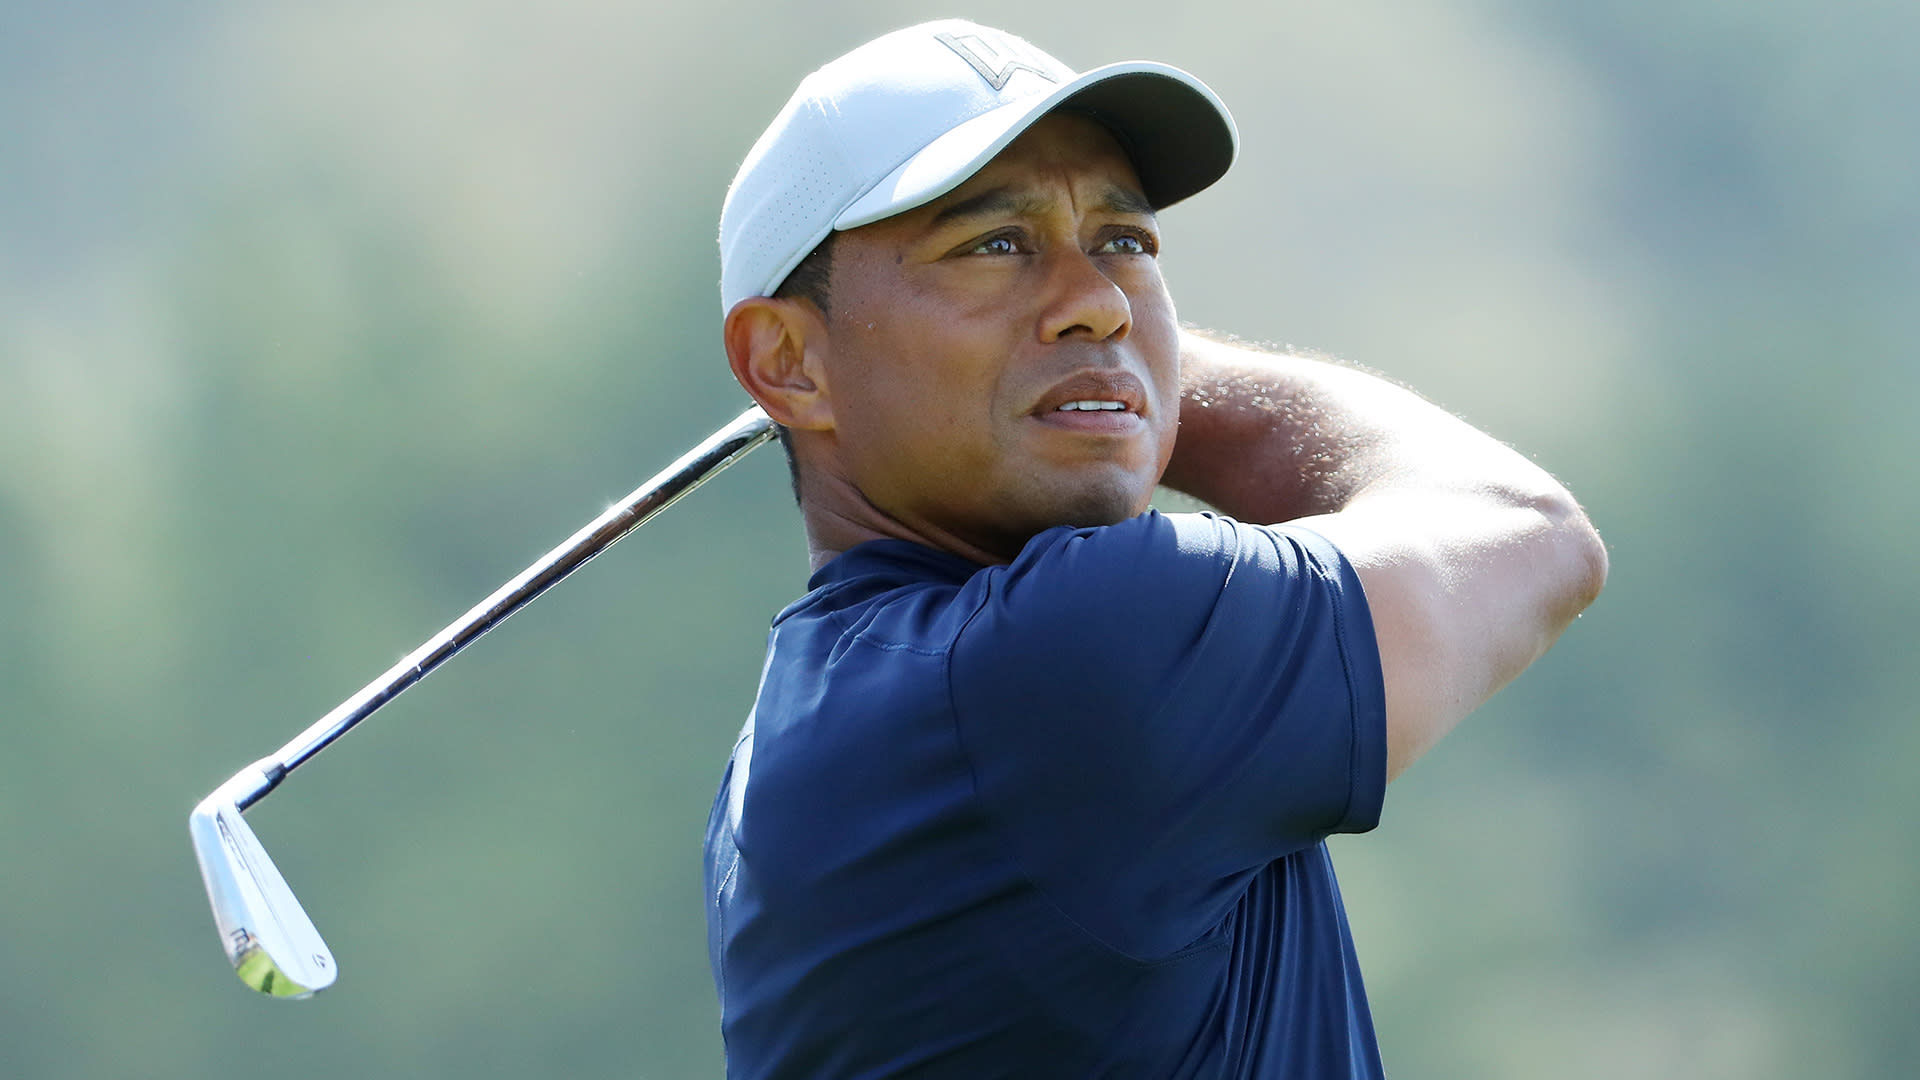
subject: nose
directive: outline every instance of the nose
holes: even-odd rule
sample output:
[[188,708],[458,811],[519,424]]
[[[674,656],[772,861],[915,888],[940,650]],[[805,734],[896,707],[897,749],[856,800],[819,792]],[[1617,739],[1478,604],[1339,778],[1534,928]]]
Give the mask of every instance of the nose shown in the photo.
[[1079,336],[1093,342],[1125,339],[1131,324],[1131,306],[1125,291],[1086,253],[1074,248],[1056,251],[1050,258],[1044,285],[1046,302],[1042,309],[1039,336],[1045,344]]

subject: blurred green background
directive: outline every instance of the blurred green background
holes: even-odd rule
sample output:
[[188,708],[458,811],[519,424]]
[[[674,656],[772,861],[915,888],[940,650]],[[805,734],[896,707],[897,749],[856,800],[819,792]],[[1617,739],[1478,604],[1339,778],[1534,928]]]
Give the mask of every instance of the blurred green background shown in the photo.
[[[805,554],[778,452],[762,453],[638,534],[375,718],[249,816],[341,959],[339,986],[306,1004],[255,997],[221,958],[183,826],[190,805],[243,764],[269,752],[739,408],[718,344],[716,215],[734,166],[803,73],[874,34],[955,9],[926,3],[334,2],[25,4],[0,7],[0,959],[0,1077],[703,1077],[722,1071],[702,924],[698,847],[713,786],[754,689],[767,620],[803,587]],[[1920,1062],[1915,638],[1920,282],[1920,4],[1890,3],[1327,2],[1050,5],[981,0],[967,14],[1024,34],[1076,67],[1149,56],[1206,78],[1237,112],[1245,154],[1218,188],[1164,215],[1168,274],[1186,320],[1249,337],[1319,348],[1392,373],[1535,456],[1583,497],[1613,550],[1610,590],[1546,659],[1392,788],[1382,828],[1336,847],[1389,1071],[1398,1077],[1893,1077]]]

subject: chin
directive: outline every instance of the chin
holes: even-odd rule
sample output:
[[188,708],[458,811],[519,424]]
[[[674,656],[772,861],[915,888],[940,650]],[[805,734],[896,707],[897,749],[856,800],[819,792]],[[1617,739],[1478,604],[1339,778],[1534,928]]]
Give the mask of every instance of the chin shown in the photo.
[[1037,517],[1046,523],[1032,531],[1057,526],[1088,527],[1115,524],[1129,519],[1146,510],[1151,500],[1152,484],[1142,485],[1138,478],[1129,475],[1086,478],[1068,488],[1047,493],[1045,510]]

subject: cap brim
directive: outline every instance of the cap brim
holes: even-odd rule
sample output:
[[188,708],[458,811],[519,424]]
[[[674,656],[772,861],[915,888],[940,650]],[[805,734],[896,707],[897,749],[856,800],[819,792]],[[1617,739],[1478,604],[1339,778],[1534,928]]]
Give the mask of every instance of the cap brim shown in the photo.
[[964,122],[934,140],[881,179],[835,219],[834,229],[849,229],[891,217],[942,196],[964,182],[1042,116],[1063,109],[1089,114],[1112,131],[1132,160],[1148,200],[1158,210],[1209,187],[1227,171],[1237,154],[1237,131],[1226,107],[1206,85],[1180,69],[1154,62],[1136,61],[1108,65],[1085,73],[1050,94],[1005,105]]

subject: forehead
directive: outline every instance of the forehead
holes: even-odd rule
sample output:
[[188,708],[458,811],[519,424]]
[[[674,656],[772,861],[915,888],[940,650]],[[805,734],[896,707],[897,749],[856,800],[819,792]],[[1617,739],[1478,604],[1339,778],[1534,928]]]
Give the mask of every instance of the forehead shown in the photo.
[[906,227],[928,227],[992,193],[1003,192],[1026,196],[1021,202],[1044,204],[1052,190],[1065,186],[1077,201],[1090,194],[1097,196],[1099,207],[1150,216],[1152,210],[1128,155],[1107,127],[1085,115],[1058,111],[1037,121],[966,181],[937,199],[877,224],[897,223]]

